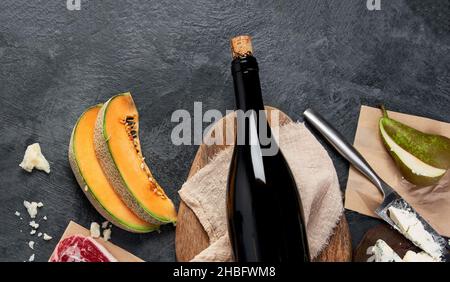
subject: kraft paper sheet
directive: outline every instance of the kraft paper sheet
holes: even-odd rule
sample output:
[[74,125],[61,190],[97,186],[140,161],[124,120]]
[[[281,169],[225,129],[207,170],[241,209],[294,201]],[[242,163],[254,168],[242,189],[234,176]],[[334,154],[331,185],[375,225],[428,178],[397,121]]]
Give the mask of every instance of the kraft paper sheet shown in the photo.
[[[421,214],[441,235],[450,236],[450,173],[448,173],[435,185],[427,187],[417,187],[403,179],[393,160],[385,148],[382,142],[378,127],[378,123],[382,114],[380,109],[364,106],[361,108],[354,145],[383,180],[387,183],[395,190]],[[375,186],[351,166],[345,196],[345,208],[368,216],[377,217],[374,211],[381,204],[382,196]],[[393,112],[388,111],[390,117],[424,132],[429,133],[442,135],[450,138],[450,124],[422,117]]]

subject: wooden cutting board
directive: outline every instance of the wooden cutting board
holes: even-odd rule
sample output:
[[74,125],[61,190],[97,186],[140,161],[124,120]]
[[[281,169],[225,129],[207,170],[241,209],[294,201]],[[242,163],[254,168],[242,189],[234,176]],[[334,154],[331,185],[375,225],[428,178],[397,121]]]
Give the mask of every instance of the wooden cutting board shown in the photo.
[[354,262],[366,262],[369,257],[367,254],[367,249],[375,244],[378,239],[385,241],[402,259],[408,250],[410,250],[417,252],[422,251],[402,235],[387,224],[382,223],[368,230],[358,246],[355,250],[354,257]]
[[[182,200],[178,212],[178,217],[176,231],[176,256],[178,261],[185,262],[190,260],[202,251],[209,246],[209,239],[207,234],[194,213]],[[318,256],[314,261],[351,261],[352,250],[351,241],[348,225],[344,215],[343,215],[335,229],[327,247]],[[227,147],[227,145],[211,145],[201,144],[195,157],[188,176],[188,179],[211,161],[216,154]],[[210,131],[211,132],[221,127],[223,134],[228,130],[235,130],[234,115],[228,115],[216,123]],[[287,115],[277,109],[270,107],[266,107],[269,124],[273,114],[278,115],[278,121],[279,125],[283,125],[292,121]],[[223,125],[233,125],[228,127]]]

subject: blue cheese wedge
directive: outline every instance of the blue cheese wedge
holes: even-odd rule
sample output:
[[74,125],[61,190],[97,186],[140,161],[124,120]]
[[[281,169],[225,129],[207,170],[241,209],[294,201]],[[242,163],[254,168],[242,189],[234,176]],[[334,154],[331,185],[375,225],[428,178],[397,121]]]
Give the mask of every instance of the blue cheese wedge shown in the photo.
[[441,256],[442,256],[440,244],[435,241],[430,233],[426,231],[422,223],[413,212],[391,206],[388,210],[389,210],[389,216],[393,221],[398,229],[403,235],[417,246],[423,250],[436,260],[440,261]]
[[402,260],[398,255],[386,242],[380,239],[378,239],[375,244],[375,245],[368,248],[366,253],[370,256],[367,261],[368,262],[402,262]]
[[422,252],[417,253],[413,251],[408,251],[403,258],[403,261],[406,262],[437,262],[439,261],[435,259],[425,252],[424,251]]

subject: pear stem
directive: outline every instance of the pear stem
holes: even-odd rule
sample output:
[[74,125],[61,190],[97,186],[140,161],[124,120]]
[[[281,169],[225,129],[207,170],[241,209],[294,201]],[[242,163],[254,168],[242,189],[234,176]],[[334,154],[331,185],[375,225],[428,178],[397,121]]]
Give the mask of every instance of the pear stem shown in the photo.
[[384,106],[385,105],[382,105],[380,106],[383,113],[383,117],[385,118],[389,118],[388,115],[387,111]]

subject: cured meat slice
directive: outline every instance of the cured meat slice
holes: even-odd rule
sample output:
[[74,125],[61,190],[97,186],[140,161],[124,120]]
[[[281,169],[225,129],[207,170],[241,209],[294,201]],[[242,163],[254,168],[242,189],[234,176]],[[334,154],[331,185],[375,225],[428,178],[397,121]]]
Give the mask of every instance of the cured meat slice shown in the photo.
[[90,237],[87,237],[79,235],[74,235],[69,237],[68,237],[58,243],[52,256],[50,259],[50,262],[117,262],[117,259],[112,255],[100,244]]

